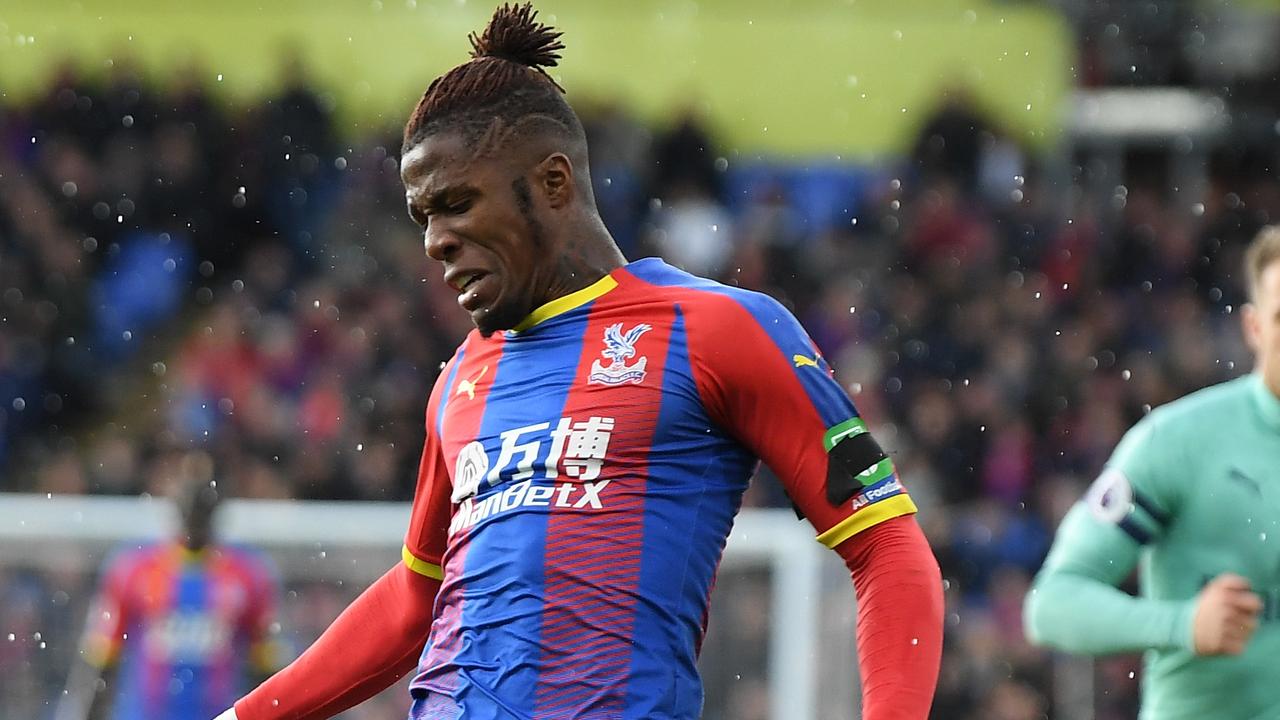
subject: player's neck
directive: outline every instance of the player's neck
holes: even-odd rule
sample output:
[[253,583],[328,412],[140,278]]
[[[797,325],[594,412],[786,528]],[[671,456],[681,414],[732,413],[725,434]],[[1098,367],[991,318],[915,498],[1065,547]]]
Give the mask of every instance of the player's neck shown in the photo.
[[563,245],[565,250],[556,266],[542,302],[547,303],[587,287],[628,262],[599,218],[595,217],[593,222],[587,221],[571,231]]
[[1269,375],[1263,372],[1262,377],[1263,384],[1266,388],[1279,403],[1280,401],[1280,373],[1272,373]]

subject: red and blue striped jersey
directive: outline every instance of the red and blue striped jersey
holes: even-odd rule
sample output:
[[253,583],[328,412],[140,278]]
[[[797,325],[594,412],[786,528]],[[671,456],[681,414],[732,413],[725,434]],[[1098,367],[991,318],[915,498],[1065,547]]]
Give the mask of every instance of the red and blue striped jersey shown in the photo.
[[86,650],[89,661],[100,666],[117,664],[111,717],[117,720],[207,720],[229,707],[247,688],[251,666],[268,673],[277,666],[268,629],[276,616],[278,581],[266,561],[251,551],[222,546],[194,553],[175,543],[159,543],[121,552],[110,561],[91,617]]
[[783,482],[791,500],[831,548],[878,522],[916,511],[887,458],[860,475],[862,489],[844,502],[827,497],[828,449],[842,437],[866,431],[856,409],[794,317],[771,297],[691,276],[655,258],[630,263],[589,287],[541,307],[515,329],[486,338],[473,331],[444,368],[427,405],[427,436],[403,559],[413,570],[442,580],[432,629],[412,685],[416,718],[611,718],[653,720],[698,718],[703,689],[694,663],[704,632],[712,581],[736,512],[759,459],[767,463]]

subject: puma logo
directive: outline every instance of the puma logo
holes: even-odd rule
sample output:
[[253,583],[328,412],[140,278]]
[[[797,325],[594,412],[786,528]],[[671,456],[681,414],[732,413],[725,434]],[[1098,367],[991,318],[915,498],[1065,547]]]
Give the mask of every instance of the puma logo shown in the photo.
[[815,359],[799,354],[795,354],[792,359],[796,367],[811,366],[816,368],[820,367]]
[[477,384],[487,371],[487,366],[486,364],[473,380],[464,379],[460,380],[457,387],[456,394],[460,395],[465,393],[469,400],[473,400]]
[[1229,471],[1228,476],[1231,480],[1244,485],[1250,489],[1256,495],[1261,496],[1261,491],[1259,482],[1236,467],[1231,467]]

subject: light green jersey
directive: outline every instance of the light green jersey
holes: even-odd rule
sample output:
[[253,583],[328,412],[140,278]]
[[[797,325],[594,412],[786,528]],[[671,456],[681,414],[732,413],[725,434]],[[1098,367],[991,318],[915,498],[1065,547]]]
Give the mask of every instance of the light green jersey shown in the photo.
[[[1280,464],[1280,401],[1255,374],[1200,391],[1157,409],[1129,430],[1087,495],[1064,519],[1049,555],[1027,598],[1025,617],[1028,635],[1035,641],[1076,653],[1091,654],[1146,650],[1141,720],[1280,720]],[[1192,651],[1193,599],[1206,582],[1225,571],[1245,576],[1264,600],[1263,620],[1243,655],[1236,657],[1198,657]],[[1140,597],[1132,597],[1116,589],[1130,574],[1139,565]]]

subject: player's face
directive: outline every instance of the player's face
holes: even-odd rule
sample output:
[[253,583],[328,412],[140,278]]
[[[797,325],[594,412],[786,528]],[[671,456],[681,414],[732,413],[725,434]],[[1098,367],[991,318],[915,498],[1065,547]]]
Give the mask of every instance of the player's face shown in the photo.
[[442,133],[429,136],[405,154],[400,164],[409,214],[423,229],[426,254],[443,264],[445,282],[458,293],[458,304],[469,313],[477,328],[485,335],[514,327],[536,307],[550,282],[559,253],[551,244],[539,219],[543,200],[535,185],[532,168],[520,166],[510,157],[474,157],[474,150],[456,133]]
[[1274,393],[1280,396],[1280,260],[1267,266],[1259,279],[1256,299],[1244,308],[1243,317],[1245,337],[1255,354],[1256,368],[1263,376],[1265,382]]
[[197,550],[205,547],[212,542],[214,516],[219,503],[218,492],[209,486],[198,485],[179,497],[179,510],[183,521],[185,545],[190,549]]

